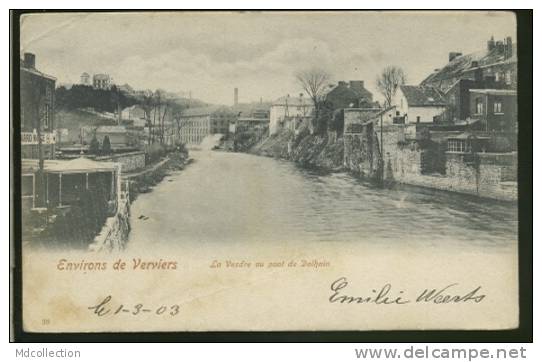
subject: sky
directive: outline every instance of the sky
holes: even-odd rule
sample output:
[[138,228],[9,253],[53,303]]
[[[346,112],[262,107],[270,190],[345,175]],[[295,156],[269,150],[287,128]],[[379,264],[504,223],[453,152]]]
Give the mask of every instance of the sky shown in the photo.
[[493,35],[497,41],[511,35],[516,42],[516,27],[514,14],[506,12],[223,12],[185,13],[150,12],[146,13],[68,13],[24,15],[21,19],[21,52],[35,53],[37,69],[57,78],[57,83],[78,83],[81,73],[109,73],[117,84],[127,83],[137,89],[164,89],[168,91],[187,94],[207,102],[228,105],[233,103],[233,88],[239,88],[239,102],[247,102],[263,100],[270,101],[287,94],[298,94],[301,90],[295,79],[295,72],[319,67],[330,73],[332,82],[343,80],[364,80],[366,88],[374,94],[376,99],[382,99],[376,88],[376,76],[386,65],[395,65],[404,69],[408,84],[417,84],[435,69],[444,66],[448,61],[448,53],[454,51],[465,54],[485,49],[487,40]]

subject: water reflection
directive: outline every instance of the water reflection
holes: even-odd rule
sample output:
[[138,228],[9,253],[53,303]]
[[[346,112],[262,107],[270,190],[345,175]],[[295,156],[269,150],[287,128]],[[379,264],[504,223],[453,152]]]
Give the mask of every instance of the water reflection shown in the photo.
[[[130,238],[130,245],[154,243],[221,243],[294,241],[311,242],[375,242],[400,243],[406,240],[424,245],[437,245],[442,242],[475,245],[505,246],[514,244],[517,237],[517,209],[514,205],[482,200],[473,197],[412,187],[397,187],[393,189],[379,189],[344,173],[328,174],[302,169],[289,162],[243,154],[212,152],[192,152],[196,161],[184,171],[174,174],[148,194],[140,195],[132,206],[132,232]],[[145,214],[145,221],[138,218]]]

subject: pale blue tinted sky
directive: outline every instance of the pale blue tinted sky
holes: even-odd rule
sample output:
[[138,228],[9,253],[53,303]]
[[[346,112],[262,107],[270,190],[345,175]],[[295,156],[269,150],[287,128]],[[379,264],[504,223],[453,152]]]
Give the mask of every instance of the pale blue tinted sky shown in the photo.
[[231,104],[233,100],[233,88],[238,86],[240,101],[272,100],[285,94],[300,92],[293,77],[296,71],[316,66],[329,70],[335,80],[365,80],[367,88],[376,94],[375,81],[377,74],[384,66],[392,64],[402,67],[407,75],[408,83],[417,84],[435,68],[442,67],[447,61],[450,50],[468,53],[484,49],[490,36],[500,39],[509,36],[516,40],[515,18],[512,13],[462,12],[395,12],[245,13],[104,13],[26,15],[21,22],[21,50],[36,53],[38,69],[56,77],[60,83],[78,82],[81,73],[109,73],[119,83],[128,83],[138,89],[152,89],[161,88],[176,92],[192,92],[193,96],[209,102]]

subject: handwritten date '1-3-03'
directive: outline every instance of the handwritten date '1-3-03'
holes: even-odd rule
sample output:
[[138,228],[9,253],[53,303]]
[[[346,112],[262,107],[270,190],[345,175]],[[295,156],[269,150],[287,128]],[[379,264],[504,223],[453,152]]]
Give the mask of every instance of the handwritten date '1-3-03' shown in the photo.
[[167,315],[173,317],[179,314],[180,310],[180,306],[178,304],[154,306],[154,307],[147,306],[142,303],[132,304],[134,305],[115,304],[111,301],[113,296],[109,295],[96,305],[89,306],[88,309],[93,312],[93,314],[99,317],[112,316],[121,314],[122,315],[130,315],[132,316],[149,314],[162,315]]

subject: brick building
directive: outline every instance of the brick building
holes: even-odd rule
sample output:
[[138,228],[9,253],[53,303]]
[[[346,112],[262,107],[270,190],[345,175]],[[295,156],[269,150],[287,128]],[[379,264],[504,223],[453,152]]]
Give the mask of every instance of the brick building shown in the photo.
[[482,130],[487,131],[510,132],[517,132],[517,93],[515,90],[483,89],[470,89],[470,114],[472,118],[480,120],[481,124]]
[[40,158],[40,149],[38,135],[41,135],[41,156],[45,159],[54,159],[56,138],[55,137],[54,119],[55,97],[54,97],[56,78],[38,71],[35,66],[35,55],[30,53],[25,53],[20,66],[20,81],[21,111],[20,116],[21,138],[21,157],[26,158],[35,159]]

